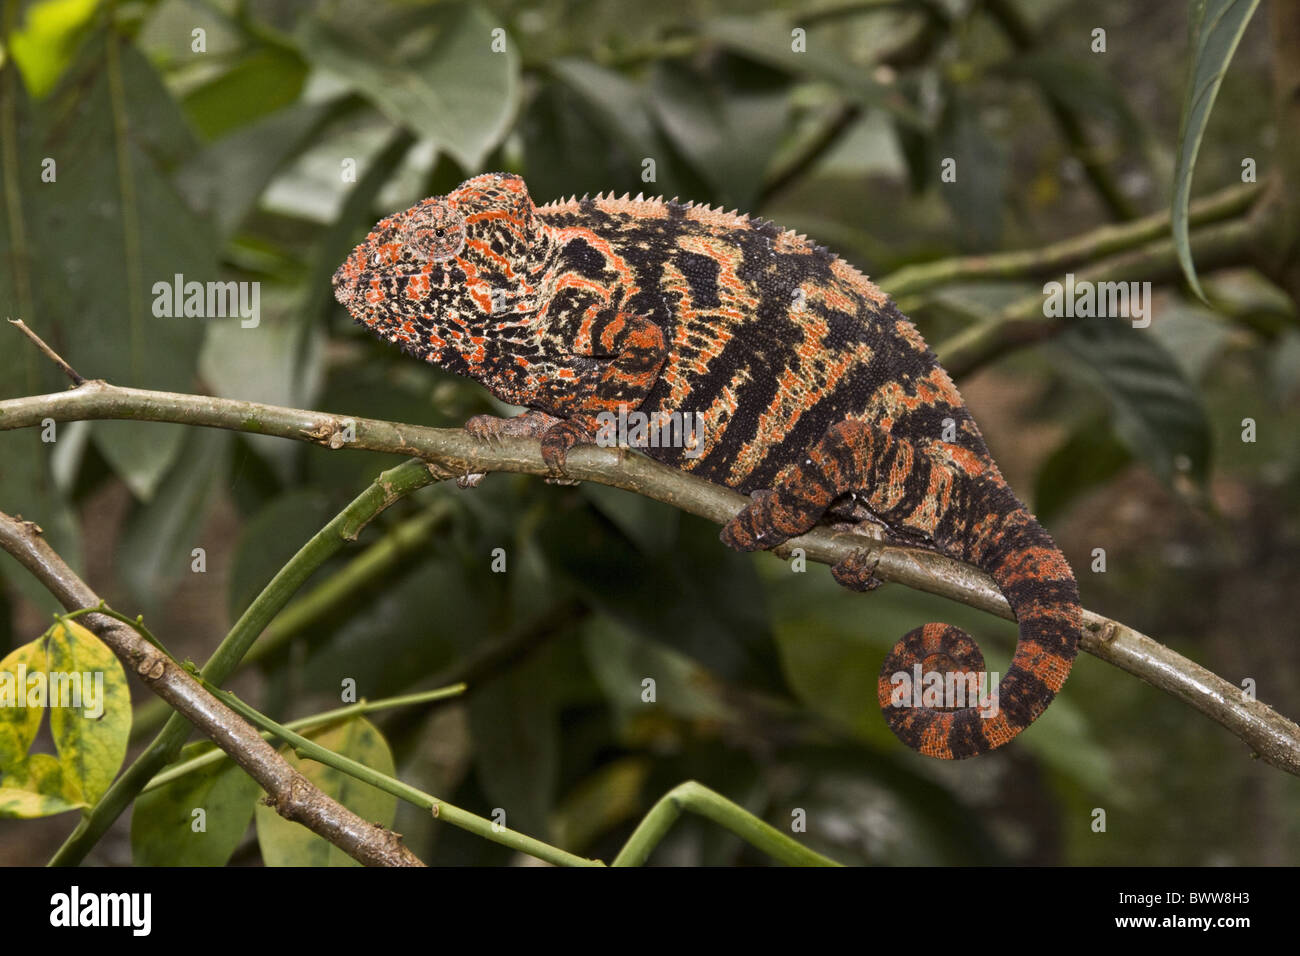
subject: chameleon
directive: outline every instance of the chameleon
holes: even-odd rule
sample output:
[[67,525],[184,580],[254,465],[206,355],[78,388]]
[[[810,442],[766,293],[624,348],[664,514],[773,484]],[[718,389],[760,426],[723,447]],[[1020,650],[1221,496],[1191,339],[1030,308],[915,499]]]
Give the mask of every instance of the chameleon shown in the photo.
[[[901,675],[984,675],[984,659],[972,637],[954,626],[930,623],[907,633],[886,656],[878,680],[878,702],[887,725],[904,744],[932,758],[963,759],[1005,745],[1036,719],[1062,689],[1076,655],[1083,618],[1075,578],[1059,548],[1007,485],[954,384],[916,328],[885,293],[848,262],[813,241],[766,220],[691,202],[602,194],[535,205],[521,176],[490,172],[379,221],[332,276],[335,296],[357,322],[411,355],[478,382],[504,403],[525,409],[515,417],[475,415],[464,426],[483,441],[507,435],[537,438],[550,475],[563,479],[567,454],[575,445],[598,443],[612,415],[639,412],[660,423],[677,413],[695,413],[705,425],[690,441],[643,443],[640,450],[663,463],[750,496],[748,503],[720,532],[722,543],[740,551],[770,550],[826,521],[848,532],[873,523],[888,540],[929,548],[982,569],[992,577],[1018,619],[1018,638],[1010,664],[991,695],[995,706],[896,693]],[[869,549],[856,548],[830,570],[841,586],[866,592],[882,584]]]

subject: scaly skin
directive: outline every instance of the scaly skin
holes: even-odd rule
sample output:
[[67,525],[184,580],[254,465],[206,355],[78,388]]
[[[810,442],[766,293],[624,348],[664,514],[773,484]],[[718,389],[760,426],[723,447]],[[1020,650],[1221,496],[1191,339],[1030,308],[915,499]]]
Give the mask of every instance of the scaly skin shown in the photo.
[[[1077,651],[1082,615],[1075,581],[1060,551],[1006,485],[951,380],[912,325],[868,279],[824,249],[769,222],[672,200],[598,196],[535,206],[519,176],[487,174],[381,221],[334,275],[335,294],[356,320],[413,355],[478,381],[500,399],[531,410],[510,422],[479,415],[468,424],[475,435],[522,434],[538,437],[551,472],[560,477],[569,448],[596,439],[602,413],[703,414],[702,447],[644,447],[647,455],[754,497],[722,531],[723,542],[741,550],[768,549],[810,529],[829,511],[870,521],[988,571],[1006,596],[1020,625],[1012,664],[997,687],[998,713],[985,717],[974,707],[892,705],[890,677],[919,663],[928,671],[963,673],[984,670],[979,650],[964,631],[931,624],[907,634],[886,659],[878,684],[885,721],[906,744],[930,756],[961,759],[1003,745],[1031,723],[1061,689]],[[831,569],[844,586],[867,591],[878,583],[863,551]]]

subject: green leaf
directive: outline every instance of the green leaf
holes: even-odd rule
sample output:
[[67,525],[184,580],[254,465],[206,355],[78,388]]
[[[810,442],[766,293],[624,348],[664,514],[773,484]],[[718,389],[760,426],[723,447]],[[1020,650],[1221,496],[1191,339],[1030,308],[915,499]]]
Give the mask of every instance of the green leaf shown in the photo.
[[[335,846],[298,824],[284,819],[268,806],[259,803],[255,810],[258,840],[266,866],[360,866],[357,862]],[[368,821],[384,827],[391,827],[396,811],[397,798],[331,767],[287,753],[285,759],[323,792]],[[368,720],[359,717],[316,734],[307,735],[322,747],[355,760],[383,774],[394,776],[395,770],[391,750],[379,730]]]
[[[675,650],[639,636],[630,629],[608,618],[600,617],[588,621],[582,628],[584,648],[593,674],[610,704],[626,718],[653,712],[658,708],[683,719],[722,720],[732,717],[732,711],[722,702],[721,683],[697,662]],[[655,681],[655,700],[652,704],[643,700],[643,682],[647,678]]]
[[243,525],[230,566],[227,606],[231,619],[237,619],[252,601],[297,551],[333,517],[328,501],[318,492],[301,489],[293,491],[273,500]]
[[336,306],[331,291],[331,277],[338,266],[351,251],[355,243],[374,224],[373,209],[376,198],[395,173],[415,142],[415,137],[406,129],[400,129],[391,134],[388,141],[372,161],[347,195],[339,214],[318,241],[298,323],[300,327],[309,329],[319,322],[327,307]]
[[213,140],[289,105],[298,98],[307,75],[307,64],[294,52],[283,47],[264,47],[253,52],[211,81],[188,93],[182,102],[186,115],[204,139]]
[[[56,316],[51,311],[48,324],[35,301],[43,264],[38,240],[44,227],[34,197],[41,193],[39,144],[31,137],[32,109],[13,69],[0,71],[0,153],[5,200],[0,207],[0,319],[19,319],[48,336]],[[80,569],[81,541],[73,511],[57,490],[51,474],[56,444],[41,440],[45,437],[65,438],[72,424],[54,424],[47,427],[0,432],[0,504],[6,512],[38,522],[51,546],[75,569]],[[7,347],[0,348],[0,398],[34,395],[67,387],[58,372],[7,323],[0,323],[0,335],[6,336]],[[0,578],[37,607],[54,613],[61,609],[56,599],[7,553],[0,553]]]
[[885,109],[905,124],[915,127],[924,125],[919,116],[897,88],[874,81],[870,75],[870,68],[845,60],[836,50],[817,45],[804,52],[795,52],[792,46],[791,27],[796,24],[789,22],[784,14],[770,14],[761,16],[727,16],[708,21],[702,28],[704,35],[729,49],[793,75],[823,80],[866,105]]
[[[51,730],[59,760],[69,785],[76,788],[86,803],[94,804],[108,788],[124,760],[130,732],[131,716],[130,698],[125,673],[118,659],[98,637],[75,621],[57,623],[49,632],[48,667],[51,683]],[[53,706],[53,684],[60,675],[80,675],[82,691],[80,707],[73,698],[73,706]],[[95,688],[94,700],[88,690],[89,686]]]
[[671,506],[636,493],[592,482],[583,482],[579,489],[582,496],[590,501],[601,513],[640,548],[648,553],[662,554],[672,547],[677,538],[681,512]]
[[1074,431],[1044,462],[1036,478],[1034,493],[1034,511],[1040,522],[1046,524],[1062,512],[1067,504],[1086,491],[1101,484],[1122,470],[1132,459],[1132,453],[1117,437],[1109,422],[1103,417],[1089,421]]
[[[661,162],[665,152],[642,89],[621,74],[585,60],[574,58],[561,58],[549,63],[549,71],[563,87],[575,95],[582,108],[611,141],[605,148],[616,147],[632,160],[630,170],[639,170],[643,159],[652,157]],[[658,170],[657,183],[661,189],[667,190],[663,170]]]
[[1271,379],[1275,395],[1279,403],[1289,401],[1291,397],[1300,391],[1300,332],[1288,330],[1280,336],[1270,366]]
[[[216,252],[208,225],[182,202],[172,187],[169,172],[196,146],[174,102],[147,60],[114,34],[89,48],[94,55],[65,80],[38,116],[36,140],[27,147],[28,155],[57,157],[57,180],[32,188],[33,222],[41,226],[28,232],[41,268],[33,271],[42,336],[57,344],[65,358],[84,375],[128,386],[190,392],[205,319],[154,315],[155,283],[170,283],[176,273],[196,282],[217,279]],[[100,452],[140,499],[148,499],[179,450],[186,430],[180,425],[96,421],[92,433]],[[99,59],[105,48],[113,55]]]
[[1183,472],[1202,484],[1209,473],[1210,429],[1201,396],[1171,356],[1148,330],[1136,329],[1126,322],[1110,319],[1084,319],[1073,322],[1051,347],[1052,353],[1065,356],[1059,364],[1063,374],[1096,388],[1111,404],[1117,436],[1139,460],[1146,462],[1163,481],[1171,482],[1176,472]]
[[1207,304],[1192,259],[1189,234],[1189,207],[1193,172],[1198,152],[1221,82],[1247,24],[1258,6],[1259,0],[1191,0],[1191,67],[1181,116],[1178,151],[1175,168],[1172,213],[1173,236],[1180,265],[1193,292]]
[[179,580],[192,572],[192,550],[205,544],[200,536],[205,527],[216,492],[225,476],[233,437],[231,433],[213,429],[190,429],[181,454],[165,477],[153,499],[137,508],[130,518],[122,538],[119,563],[122,578],[139,610],[146,613],[159,610]]
[[475,5],[455,5],[420,9],[416,22],[407,13],[389,17],[375,16],[371,8],[365,17],[325,22],[315,18],[305,19],[298,35],[300,49],[318,66],[341,77],[394,121],[430,138],[467,170],[478,169],[488,153],[506,134],[519,102],[519,59],[513,38],[504,37],[505,51],[493,52],[493,32],[500,24]]
[[[526,159],[528,186],[535,201],[543,202],[572,195],[595,194],[608,189],[627,175],[627,170],[640,167],[632,157],[646,154],[628,154],[590,112],[580,94],[562,82],[548,82],[543,85],[521,116],[518,126]],[[667,187],[655,184],[655,193]]]
[[231,236],[251,211],[276,173],[315,140],[325,125],[351,112],[357,103],[349,97],[340,97],[327,101],[294,105],[237,130],[211,144],[187,163],[177,174],[177,184],[192,205],[209,211],[216,232],[223,238]]
[[[786,130],[790,115],[787,79],[779,73],[736,58],[713,63],[708,72],[683,61],[659,61],[652,74],[651,101],[660,124],[673,143],[711,187],[713,202],[727,208],[752,209],[766,172]],[[735,148],[742,141],[746,148]]]
[[541,653],[477,688],[469,700],[469,723],[474,746],[474,759],[481,786],[491,801],[506,812],[506,826],[546,840],[559,772],[560,728],[550,673],[553,656]]
[[731,552],[718,541],[716,525],[689,517],[681,519],[676,548],[659,554],[639,552],[622,534],[587,510],[573,510],[548,519],[540,528],[536,538],[549,566],[574,587],[587,603],[643,637],[671,647],[705,665],[723,679],[749,683],[768,690],[783,690],[778,662],[765,615],[764,592],[752,559]]
[[[259,785],[232,761],[226,759],[185,774],[163,786],[140,795],[134,802],[131,826],[132,859],[136,866],[223,866],[230,858],[247,830],[262,791]],[[185,748],[180,759],[184,761],[212,749],[210,744],[200,743]],[[203,809],[203,828],[197,831],[195,809]]]
[[653,770],[653,760],[643,756],[632,756],[615,760],[595,769],[568,793],[553,815],[551,830],[555,836],[556,845],[581,853],[599,836],[631,818],[642,808],[641,793]]
[[42,99],[51,92],[74,59],[98,8],[98,0],[41,0],[27,6],[22,26],[9,37],[9,50],[33,99]]
[[939,194],[951,209],[960,231],[960,238],[969,248],[986,249],[996,245],[1001,233],[1008,158],[1008,151],[1003,141],[991,135],[984,125],[977,104],[968,99],[954,95],[949,98],[941,120],[935,150],[939,158],[956,160],[955,181],[940,183]]
[[1160,314],[1160,321],[1153,323],[1148,330],[1174,360],[1190,382],[1200,382],[1211,367],[1214,360],[1226,346],[1232,335],[1232,327],[1220,314],[1178,294],[1171,294]]

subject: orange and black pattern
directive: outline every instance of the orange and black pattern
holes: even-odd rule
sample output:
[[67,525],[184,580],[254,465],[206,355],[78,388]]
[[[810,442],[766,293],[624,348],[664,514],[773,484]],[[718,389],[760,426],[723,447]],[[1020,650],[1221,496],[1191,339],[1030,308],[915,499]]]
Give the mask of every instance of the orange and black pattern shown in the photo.
[[[766,221],[673,200],[596,196],[535,206],[518,176],[490,173],[381,221],[334,275],[335,295],[360,323],[419,358],[475,379],[505,402],[533,410],[526,427],[473,420],[476,435],[505,431],[538,435],[551,470],[560,473],[569,447],[594,440],[600,413],[638,410],[650,415],[693,414],[703,419],[702,448],[648,447],[647,455],[756,497],[723,531],[725,543],[746,550],[771,548],[812,527],[830,509],[879,522],[896,533],[934,546],[991,574],[1015,611],[1021,633],[1011,665],[998,686],[996,716],[983,716],[975,709],[891,705],[887,678],[918,663],[937,670],[983,671],[979,650],[963,632],[937,624],[915,630],[895,647],[881,673],[881,705],[888,723],[905,743],[931,756],[958,759],[1001,746],[1032,722],[1062,686],[1076,653],[1082,615],[1072,573],[1056,546],[1007,487],[951,380],[912,325],[868,279],[824,248]],[[865,590],[876,585],[868,562],[858,554],[831,570],[844,586]]]

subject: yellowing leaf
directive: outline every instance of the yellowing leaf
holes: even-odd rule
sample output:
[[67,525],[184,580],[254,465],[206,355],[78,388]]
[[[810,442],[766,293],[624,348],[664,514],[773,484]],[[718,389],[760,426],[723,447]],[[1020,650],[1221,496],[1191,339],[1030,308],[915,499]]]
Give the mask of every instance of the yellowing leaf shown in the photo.
[[44,636],[16,649],[0,661],[0,778],[7,776],[13,769],[23,762],[39,728],[44,709],[43,705],[27,706],[27,675],[44,673],[47,669],[45,641]]
[[7,771],[0,785],[0,817],[33,818],[53,815],[86,806],[75,786],[65,776],[60,762],[53,755],[40,753],[31,755],[26,761]]
[[[59,759],[69,784],[76,787],[87,803],[94,803],[106,791],[124,760],[131,724],[130,696],[125,674],[118,659],[93,633],[74,621],[56,623],[49,633],[48,655],[51,729]],[[62,697],[56,697],[56,689],[61,691]]]
[[[300,825],[282,818],[270,807],[260,804],[256,808],[257,835],[266,866],[355,866],[360,865],[344,852]],[[396,797],[323,764],[285,754],[290,763],[322,791],[365,819],[383,826],[391,826],[396,812]],[[393,758],[387,743],[378,729],[365,718],[355,718],[344,723],[310,736],[319,745],[390,776],[395,774]]]

